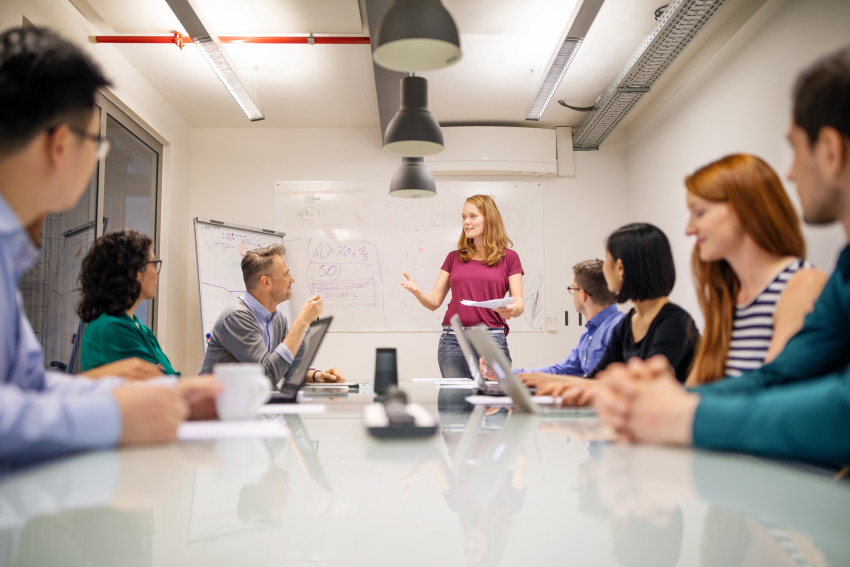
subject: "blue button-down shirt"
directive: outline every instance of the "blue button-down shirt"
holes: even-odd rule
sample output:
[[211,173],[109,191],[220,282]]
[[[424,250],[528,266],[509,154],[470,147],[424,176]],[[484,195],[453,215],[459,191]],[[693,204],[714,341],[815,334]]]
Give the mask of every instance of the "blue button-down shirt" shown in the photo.
[[294,357],[288,347],[281,342],[277,344],[273,344],[274,329],[273,321],[278,312],[270,312],[255,298],[248,292],[239,297],[255,316],[259,324],[268,352],[276,351],[290,364],[292,364]]
[[121,430],[120,408],[108,391],[121,381],[115,378],[96,381],[45,371],[41,347],[24,313],[22,298],[18,288],[22,274],[34,263],[37,253],[21,223],[4,198],[0,194],[0,323],[3,328],[0,334],[0,461],[35,458],[82,449],[107,447],[117,444]]
[[578,344],[565,359],[553,365],[527,370],[519,369],[518,372],[537,372],[576,376],[586,376],[593,371],[606,349],[612,333],[625,315],[617,309],[616,305],[612,304],[607,307],[585,323],[585,330],[581,336]]

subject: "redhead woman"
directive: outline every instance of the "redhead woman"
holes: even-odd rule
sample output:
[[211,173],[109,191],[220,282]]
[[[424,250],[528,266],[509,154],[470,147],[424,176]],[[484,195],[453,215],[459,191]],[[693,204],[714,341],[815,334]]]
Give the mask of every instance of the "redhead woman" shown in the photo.
[[705,318],[705,328],[687,384],[691,386],[712,382],[727,376],[736,376],[748,370],[757,369],[774,358],[783,348],[788,339],[802,327],[804,316],[811,310],[827,279],[826,274],[813,268],[805,259],[805,244],[798,217],[776,173],[766,162],[752,155],[738,154],[728,156],[702,167],[685,179],[687,204],[690,214],[686,234],[695,237],[692,266],[698,299]]
[[[450,324],[451,317],[457,312],[464,327],[482,324],[488,327],[490,335],[510,359],[506,338],[509,331],[507,320],[522,314],[524,307],[522,281],[523,271],[518,254],[510,248],[512,244],[506,233],[499,210],[491,197],[486,195],[473,195],[466,200],[461,213],[462,229],[456,250],[448,253],[431,293],[423,293],[407,273],[402,274],[408,280],[400,284],[415,296],[421,305],[432,311],[441,307],[450,289],[453,294],[443,321],[443,329],[438,348],[438,360],[442,377],[472,377]],[[494,309],[462,305],[460,300],[485,301],[504,297],[508,292],[513,299],[508,306]]]

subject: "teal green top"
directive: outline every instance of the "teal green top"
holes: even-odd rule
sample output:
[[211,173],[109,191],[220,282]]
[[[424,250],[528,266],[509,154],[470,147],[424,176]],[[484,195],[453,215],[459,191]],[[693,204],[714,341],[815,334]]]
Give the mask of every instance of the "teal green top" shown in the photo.
[[136,357],[161,366],[166,375],[178,375],[163,352],[153,332],[134,315],[131,319],[125,312],[118,316],[112,316],[104,313],[88,324],[84,331],[81,352],[81,367],[83,371],[130,357]]
[[850,246],[845,246],[840,255],[836,267],[803,327],[787,344],[775,360],[758,370],[694,389],[701,397],[694,419],[693,430],[694,445],[705,448],[754,453],[777,458],[805,461],[822,465],[841,466],[850,463]]

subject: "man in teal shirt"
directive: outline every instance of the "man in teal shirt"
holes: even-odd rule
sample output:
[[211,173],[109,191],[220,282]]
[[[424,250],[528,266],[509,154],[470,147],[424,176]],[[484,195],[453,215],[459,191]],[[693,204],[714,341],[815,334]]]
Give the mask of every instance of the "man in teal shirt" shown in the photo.
[[[656,359],[612,367],[602,376],[607,385],[596,399],[597,410],[626,439],[652,443],[692,445],[711,449],[746,452],[837,467],[850,463],[850,268],[850,246],[845,246],[830,278],[800,332],[792,338],[774,361],[756,371],[688,391],[679,388],[666,362]],[[796,183],[805,221],[814,225],[840,221],[850,242],[850,47],[821,60],[800,75],[794,90],[793,122],[788,137],[795,155],[788,178]]]

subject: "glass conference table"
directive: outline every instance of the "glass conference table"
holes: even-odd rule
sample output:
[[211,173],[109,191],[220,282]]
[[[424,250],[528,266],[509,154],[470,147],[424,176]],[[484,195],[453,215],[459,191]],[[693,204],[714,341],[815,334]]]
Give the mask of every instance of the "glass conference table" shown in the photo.
[[287,438],[207,441],[77,455],[17,472],[0,479],[0,565],[124,566],[307,565],[376,566],[537,565],[707,565],[850,565],[850,484],[817,470],[742,456],[605,443],[605,430],[593,417],[543,418],[514,414],[503,408],[471,407],[464,399],[470,391],[404,383],[410,396],[439,417],[441,432],[427,439],[382,441],[369,436],[362,422],[362,407],[374,397],[366,392],[320,401],[328,407],[326,413],[265,417],[286,426]]

